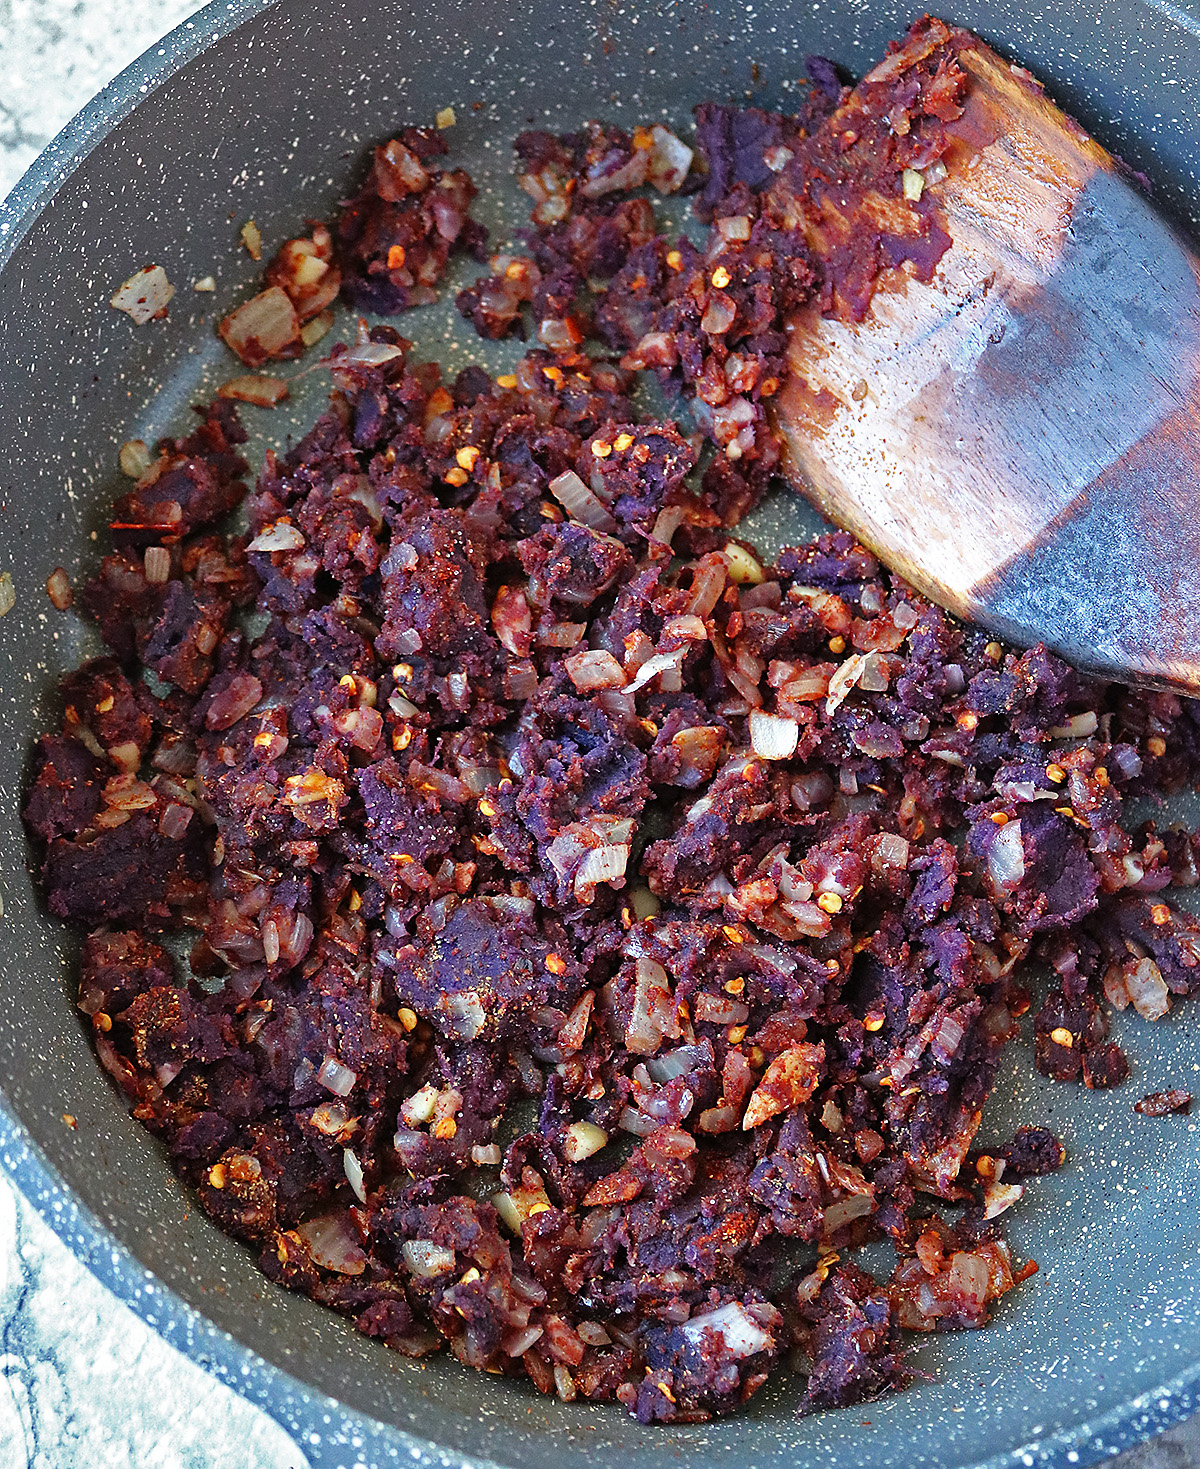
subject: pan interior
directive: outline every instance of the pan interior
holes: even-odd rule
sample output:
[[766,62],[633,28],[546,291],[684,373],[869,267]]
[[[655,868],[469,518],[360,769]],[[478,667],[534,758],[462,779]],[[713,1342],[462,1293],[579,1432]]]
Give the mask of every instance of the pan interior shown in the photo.
[[[1092,1423],[1200,1365],[1200,1289],[1193,1217],[1200,1149],[1194,1120],[1136,1117],[1130,1104],[1145,1091],[1196,1086],[1195,1045],[1186,1008],[1153,1026],[1119,1015],[1115,1030],[1135,1065],[1132,1080],[1110,1094],[1054,1086],[1034,1075],[1029,1049],[1013,1046],[981,1140],[1003,1140],[1021,1122],[1048,1124],[1064,1135],[1071,1159],[1060,1175],[1032,1183],[1009,1225],[1016,1253],[1039,1260],[1041,1273],[1006,1302],[988,1331],[926,1340],[913,1359],[933,1380],[870,1407],[797,1420],[797,1385],[781,1376],[738,1418],[696,1427],[643,1429],[614,1406],[564,1405],[437,1358],[416,1365],[365,1339],[332,1313],[268,1285],[247,1252],[208,1223],[102,1076],[71,1001],[74,943],[35,901],[17,810],[29,743],[54,719],[56,678],[96,647],[84,622],[54,611],[41,588],[57,564],[78,584],[102,554],[104,509],[121,484],[116,453],[123,440],[181,431],[190,410],[235,369],[213,333],[214,319],[253,292],[258,270],[237,243],[240,224],[253,216],[269,249],[333,207],[369,143],[453,104],[452,156],[481,186],[475,212],[500,244],[525,217],[509,168],[511,136],[529,125],[565,130],[589,116],[687,127],[690,105],[709,97],[788,109],[809,52],[825,54],[859,75],[913,17],[894,3],[651,5],[433,4],[426,8],[281,0],[202,51],[98,142],[27,228],[13,228],[0,281],[0,329],[7,453],[0,467],[0,568],[12,571],[18,603],[0,623],[0,673],[7,737],[0,752],[0,884],[6,942],[0,950],[0,1080],[7,1105],[68,1189],[166,1286],[265,1359],[356,1410],[470,1456],[529,1466],[608,1463],[634,1452],[640,1464],[777,1465],[847,1460],[866,1465],[967,1464]],[[1125,0],[1102,0],[1097,16],[996,2],[957,5],[949,15],[1032,67],[1101,139],[1152,175],[1165,201],[1187,215],[1200,156],[1200,43],[1188,13]],[[473,360],[501,372],[521,346],[479,343],[452,310],[453,289],[476,270],[459,266],[438,306],[411,313],[397,325],[451,374]],[[301,432],[323,405],[327,378],[308,361],[285,367],[294,395],[275,413],[246,408],[251,458]],[[178,291],[168,321],[136,329],[106,304],[117,285],[145,262],[161,263]],[[811,534],[816,519],[794,499],[777,496],[756,513],[749,532],[769,550]],[[212,274],[216,295],[193,294],[191,282]],[[1187,802],[1157,815],[1196,822]]]

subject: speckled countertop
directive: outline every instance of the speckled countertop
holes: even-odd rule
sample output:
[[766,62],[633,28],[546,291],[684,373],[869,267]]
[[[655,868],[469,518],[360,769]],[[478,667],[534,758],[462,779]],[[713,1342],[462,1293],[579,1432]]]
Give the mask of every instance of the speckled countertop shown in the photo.
[[[78,1263],[0,1172],[0,1469],[291,1469],[307,1469],[304,1455],[274,1422],[168,1346]],[[57,130],[121,68],[200,6],[190,0],[0,0],[0,198],[5,194]],[[1121,1469],[1200,1469],[1199,1417],[1112,1462]]]

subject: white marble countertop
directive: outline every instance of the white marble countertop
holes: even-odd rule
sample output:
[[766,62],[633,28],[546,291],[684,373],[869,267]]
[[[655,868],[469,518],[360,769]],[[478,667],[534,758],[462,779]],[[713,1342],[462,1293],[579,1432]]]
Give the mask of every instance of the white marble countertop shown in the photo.
[[[0,1172],[0,1469],[258,1469],[307,1469],[303,1453],[274,1422],[163,1342],[78,1262]],[[119,70],[200,6],[193,0],[0,0],[0,197],[4,196],[57,130]],[[1117,1469],[1200,1469],[1199,1417],[1112,1462]]]

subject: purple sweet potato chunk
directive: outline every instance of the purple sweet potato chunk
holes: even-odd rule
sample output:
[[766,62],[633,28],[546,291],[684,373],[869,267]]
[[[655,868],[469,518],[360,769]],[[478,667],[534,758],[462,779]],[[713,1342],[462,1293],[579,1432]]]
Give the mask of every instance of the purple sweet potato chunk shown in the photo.
[[23,817],[30,832],[44,843],[59,837],[76,837],[89,826],[100,808],[103,787],[112,772],[110,767],[96,757],[80,742],[69,737],[41,736],[34,758],[34,779],[25,802]]

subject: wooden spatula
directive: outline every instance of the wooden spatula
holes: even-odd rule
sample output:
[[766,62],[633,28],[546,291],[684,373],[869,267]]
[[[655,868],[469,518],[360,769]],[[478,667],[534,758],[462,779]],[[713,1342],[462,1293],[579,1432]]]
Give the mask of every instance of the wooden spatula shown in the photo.
[[[791,377],[776,400],[776,418],[794,480],[828,517],[852,530],[890,566],[948,608],[1024,645],[1042,641],[1076,664],[1132,681],[1200,693],[1200,261],[1112,157],[1044,96],[1032,78],[965,33],[954,32],[957,61],[969,78],[961,116],[947,125],[950,146],[919,187],[952,242],[927,284],[900,270],[881,282],[865,319],[857,323],[809,309],[791,324]],[[828,239],[818,229],[812,241],[817,254]]]

